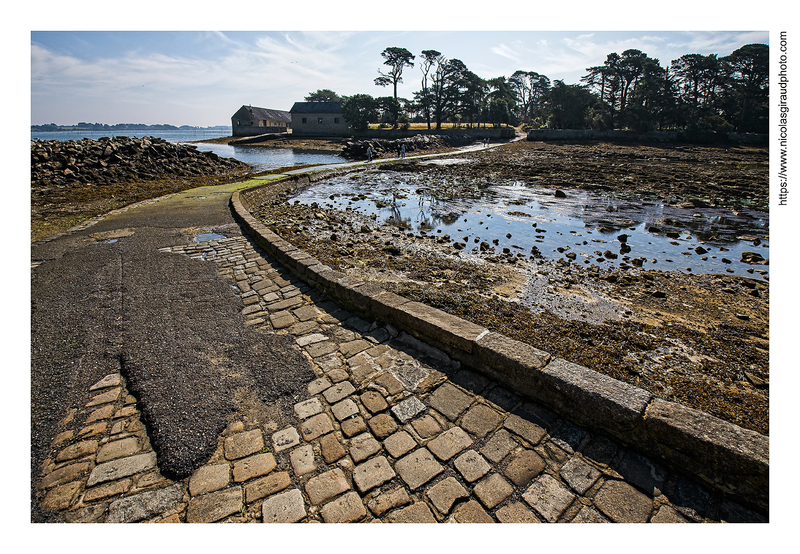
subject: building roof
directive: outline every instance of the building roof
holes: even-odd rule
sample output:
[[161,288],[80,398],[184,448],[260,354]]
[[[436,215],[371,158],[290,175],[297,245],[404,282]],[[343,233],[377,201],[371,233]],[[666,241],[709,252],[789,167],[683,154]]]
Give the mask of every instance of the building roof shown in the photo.
[[277,121],[291,123],[291,117],[290,112],[279,110],[274,110],[251,106],[242,106],[233,117],[237,117],[237,115],[244,110],[248,113],[253,120],[264,120]]
[[343,102],[295,102],[290,111],[290,113],[341,113]]

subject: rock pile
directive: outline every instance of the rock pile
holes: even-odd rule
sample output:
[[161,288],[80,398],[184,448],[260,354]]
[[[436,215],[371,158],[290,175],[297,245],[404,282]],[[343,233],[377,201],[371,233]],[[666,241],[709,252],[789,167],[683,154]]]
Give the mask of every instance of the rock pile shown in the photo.
[[153,180],[171,176],[215,175],[249,167],[243,163],[232,159],[222,158],[210,152],[199,152],[194,145],[174,144],[156,137],[132,138],[120,136],[112,138],[90,139],[62,141],[53,140],[45,141],[39,140],[31,141],[31,187],[77,183],[109,184],[116,182],[134,180]]
[[420,134],[398,139],[370,139],[351,141],[346,142],[342,152],[342,156],[351,159],[363,159],[367,157],[367,148],[371,146],[375,157],[380,157],[384,154],[391,156],[399,155],[400,148],[404,145],[406,154],[419,150],[426,150],[436,148],[458,147],[472,144],[476,139],[467,135],[456,136],[452,135],[442,135]]

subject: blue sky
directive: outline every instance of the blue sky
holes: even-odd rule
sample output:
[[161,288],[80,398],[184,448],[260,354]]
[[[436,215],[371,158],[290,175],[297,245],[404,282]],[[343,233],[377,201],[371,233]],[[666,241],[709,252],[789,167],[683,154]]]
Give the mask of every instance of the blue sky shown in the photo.
[[[370,30],[242,31],[30,31],[31,124],[70,124],[82,121],[114,124],[124,122],[204,126],[230,124],[230,116],[243,104],[286,110],[310,92],[324,87],[345,95],[364,93],[376,96],[391,95],[391,89],[378,87],[373,82],[383,61],[381,51],[390,46],[405,47],[417,56],[425,49],[436,49],[449,58],[458,58],[480,77],[510,76],[516,69],[531,70],[568,83],[578,83],[586,68],[603,63],[607,54],[636,48],[659,60],[663,66],[682,55],[691,53],[727,55],[737,48],[752,42],[769,43],[769,31],[554,31]],[[420,86],[420,68],[406,68],[398,94],[409,99]]]

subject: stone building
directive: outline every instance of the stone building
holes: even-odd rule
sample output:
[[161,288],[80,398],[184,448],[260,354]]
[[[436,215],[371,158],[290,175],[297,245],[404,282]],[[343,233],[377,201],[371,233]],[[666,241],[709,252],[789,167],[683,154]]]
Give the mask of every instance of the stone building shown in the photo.
[[275,133],[288,132],[292,119],[289,112],[281,110],[275,110],[243,105],[231,118],[233,136],[254,136],[269,133]]
[[342,136],[351,134],[342,114],[342,108],[343,102],[295,102],[290,111],[292,130],[292,135]]

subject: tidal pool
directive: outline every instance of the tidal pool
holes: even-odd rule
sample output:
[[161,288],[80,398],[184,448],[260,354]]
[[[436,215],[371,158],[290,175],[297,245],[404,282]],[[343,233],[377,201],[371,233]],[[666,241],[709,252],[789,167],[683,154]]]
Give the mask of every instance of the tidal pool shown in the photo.
[[[577,189],[556,190],[514,182],[486,183],[466,189],[455,182],[451,187],[431,184],[429,178],[421,174],[375,171],[341,176],[298,192],[290,201],[357,213],[397,227],[407,232],[445,237],[466,255],[510,254],[519,258],[542,257],[555,260],[564,258],[583,265],[595,264],[603,268],[640,266],[644,268],[689,273],[712,273],[756,277],[768,277],[769,265],[747,263],[742,259],[769,259],[769,215],[763,212],[717,208],[682,208],[664,201],[629,195],[600,195]],[[464,190],[471,190],[470,198],[465,198]]]

